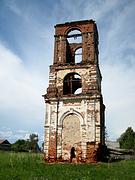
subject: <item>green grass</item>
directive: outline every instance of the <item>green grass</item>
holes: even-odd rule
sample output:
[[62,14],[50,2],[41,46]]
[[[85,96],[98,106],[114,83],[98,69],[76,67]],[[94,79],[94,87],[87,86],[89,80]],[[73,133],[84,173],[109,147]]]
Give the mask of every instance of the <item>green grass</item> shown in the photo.
[[108,163],[86,164],[45,164],[42,160],[44,155],[40,154],[22,153],[18,153],[0,152],[0,180],[63,180],[61,179],[68,180],[130,180],[135,179],[135,161],[123,161],[112,163]]

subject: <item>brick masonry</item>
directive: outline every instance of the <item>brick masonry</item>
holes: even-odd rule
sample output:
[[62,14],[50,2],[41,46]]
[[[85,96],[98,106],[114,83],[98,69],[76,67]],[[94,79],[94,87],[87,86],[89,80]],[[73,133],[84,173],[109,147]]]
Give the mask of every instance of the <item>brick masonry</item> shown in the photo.
[[[96,23],[92,20],[80,21],[67,23],[63,24],[59,24],[55,26],[55,37],[54,58],[53,65],[50,66],[49,81],[49,86],[47,89],[47,93],[44,97],[46,104],[45,129],[45,141],[44,146],[45,160],[50,162],[55,161],[66,161],[71,162],[73,159],[77,162],[95,162],[100,160],[102,155],[101,147],[104,146],[104,113],[105,107],[103,101],[101,90],[101,81],[102,79],[99,67],[98,60],[98,35]],[[82,48],[82,59],[80,63],[75,63],[75,52],[78,48]],[[67,38],[73,38],[75,39],[81,36],[82,42],[69,43]],[[76,30],[79,31],[79,34],[71,34],[69,37],[68,33]],[[75,156],[72,160],[71,150],[74,146],[75,152],[74,151]],[[81,86],[81,91],[79,94],[75,94],[75,91],[79,89]]]

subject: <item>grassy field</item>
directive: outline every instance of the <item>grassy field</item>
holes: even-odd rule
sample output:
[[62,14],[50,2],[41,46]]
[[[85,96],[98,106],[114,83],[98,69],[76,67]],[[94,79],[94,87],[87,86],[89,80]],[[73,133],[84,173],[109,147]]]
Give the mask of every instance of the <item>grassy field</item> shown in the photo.
[[61,179],[68,180],[120,180],[135,180],[135,161],[123,161],[112,163],[108,163],[86,164],[46,164],[42,162],[43,155],[41,154],[20,153],[16,153],[0,152],[0,180],[63,180]]

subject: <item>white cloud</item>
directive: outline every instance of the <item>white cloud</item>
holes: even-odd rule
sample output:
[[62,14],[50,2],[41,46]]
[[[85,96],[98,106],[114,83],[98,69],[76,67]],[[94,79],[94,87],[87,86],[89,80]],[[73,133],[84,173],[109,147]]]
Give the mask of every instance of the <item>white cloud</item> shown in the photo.
[[0,139],[6,139],[11,137],[12,135],[13,137],[13,133],[10,128],[5,127],[1,127],[3,128],[0,128]]
[[[20,22],[20,30],[17,25],[11,31],[11,37],[14,30],[17,29],[18,34],[16,34],[15,41],[21,55],[22,56],[18,56],[0,42],[0,102],[1,102],[0,106],[1,120],[4,116],[5,124],[2,120],[1,124],[5,125],[10,124],[19,128],[24,129],[28,127],[32,129],[40,125],[40,128],[43,129],[44,109],[44,104],[43,99],[41,96],[48,85],[48,66],[52,63],[53,49],[53,26],[56,23],[63,23],[67,21],[87,19],[93,19],[96,21],[99,28],[100,58],[99,60],[102,66],[101,71],[103,74],[103,95],[105,100],[106,110],[106,118],[107,128],[110,132],[109,134],[111,138],[117,138],[129,125],[135,128],[134,117],[135,117],[134,110],[135,94],[134,96],[135,83],[134,79],[135,73],[134,74],[135,64],[135,45],[134,38],[135,26],[134,19],[135,13],[134,9],[135,1],[118,0],[108,1],[110,0],[96,1],[83,0],[72,2],[71,0],[67,1],[53,2],[51,8],[52,8],[50,12],[49,11],[46,1],[42,12],[39,5],[41,1],[37,1],[37,5],[29,2],[26,7],[26,1],[23,1],[22,5],[15,0],[11,2],[6,1],[8,7],[17,17]],[[7,38],[7,43],[10,48],[10,42]],[[26,132],[26,136],[28,136],[28,132]],[[8,113],[8,116],[4,115]]]
[[135,70],[135,65],[128,69],[127,68],[124,64],[118,63],[117,64],[111,65],[105,64],[103,70],[103,88],[104,102],[106,106],[106,123],[108,131],[109,131],[110,139],[114,139],[119,137],[121,133],[127,129],[127,127],[132,126],[135,131],[135,118],[134,120],[135,114],[134,108],[135,106],[135,95],[134,91],[135,87],[135,83],[134,76],[135,78],[135,73],[134,68]]
[[135,66],[135,48],[133,38],[134,36],[135,26],[133,22],[134,6],[135,2],[131,1],[130,0],[127,6],[122,6],[122,4],[117,1],[117,5],[118,10],[113,12],[117,13],[117,17],[113,15],[108,23],[108,28],[104,27],[104,23],[100,28],[102,35],[100,32],[100,58],[101,68],[103,76],[103,94],[105,102],[106,108],[106,123],[108,131],[109,131],[110,139],[114,139],[119,137],[122,132],[128,127],[131,126],[135,129],[135,113],[134,109],[135,103],[135,95],[134,91],[135,87],[135,79],[134,81],[135,74],[135,70],[134,72]]
[[[34,126],[38,123],[43,121],[44,104],[42,96],[45,92],[46,91],[42,91],[45,89],[47,85],[43,78],[40,74],[35,74],[34,70],[30,69],[30,70],[25,67],[22,60],[18,57],[12,52],[1,44],[0,45],[0,87],[1,85],[0,94],[0,113],[1,115],[4,111],[6,113],[8,118],[8,122],[12,121],[15,125],[20,123],[20,119],[23,119],[23,122],[24,126],[29,125]],[[13,114],[17,116],[19,118],[15,120],[12,116]],[[4,121],[1,121],[1,124],[4,124]]]
[[12,129],[10,128],[4,127],[0,127],[0,139],[5,139],[9,140],[10,143],[14,143],[16,141],[20,139],[24,139],[25,140],[29,139],[30,134],[37,134],[38,136],[39,141],[38,142],[41,147],[44,139],[44,136],[40,133],[35,132],[21,129],[17,130]]
[[17,15],[22,15],[22,12],[20,8],[19,8],[15,2],[15,0],[10,1],[8,0],[6,1],[5,2],[7,7],[13,12]]

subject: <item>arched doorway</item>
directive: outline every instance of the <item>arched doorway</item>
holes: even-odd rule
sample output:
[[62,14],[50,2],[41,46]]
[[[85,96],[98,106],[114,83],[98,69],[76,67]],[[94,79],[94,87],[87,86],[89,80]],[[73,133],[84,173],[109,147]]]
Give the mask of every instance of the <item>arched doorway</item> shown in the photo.
[[[64,159],[65,160],[69,160],[71,157],[71,148],[72,150],[72,156],[74,152],[75,153],[75,149],[77,149],[79,145],[80,147],[81,137],[80,122],[79,117],[75,114],[72,113],[65,117],[65,119],[63,121],[62,138],[62,155]],[[73,151],[72,147],[74,147],[74,151]]]

